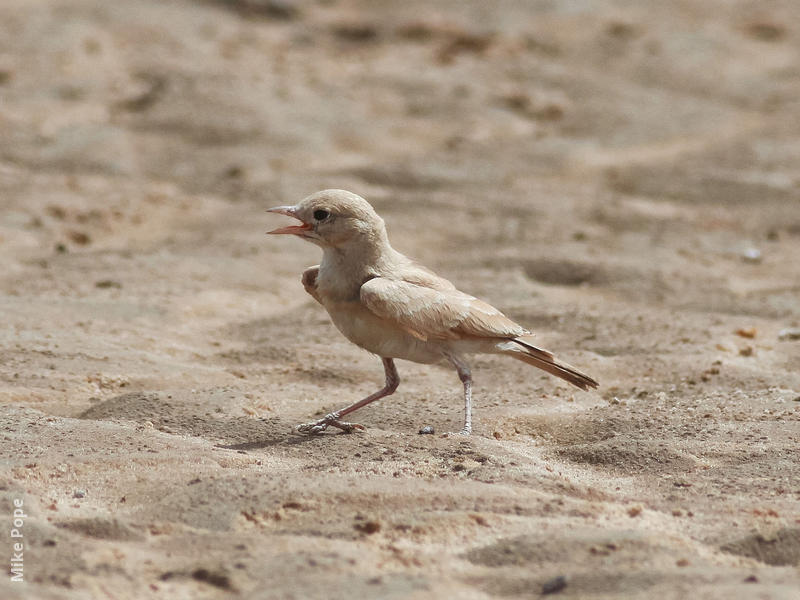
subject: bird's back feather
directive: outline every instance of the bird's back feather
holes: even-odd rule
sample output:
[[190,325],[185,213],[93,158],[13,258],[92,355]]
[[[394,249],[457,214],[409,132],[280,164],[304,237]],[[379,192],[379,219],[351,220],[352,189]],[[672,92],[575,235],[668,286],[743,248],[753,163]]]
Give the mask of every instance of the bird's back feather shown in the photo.
[[455,289],[437,289],[413,283],[378,277],[368,281],[361,286],[360,300],[368,309],[378,316],[396,323],[415,337],[422,340],[459,340],[469,338],[508,338],[526,334],[524,329],[490,305]]

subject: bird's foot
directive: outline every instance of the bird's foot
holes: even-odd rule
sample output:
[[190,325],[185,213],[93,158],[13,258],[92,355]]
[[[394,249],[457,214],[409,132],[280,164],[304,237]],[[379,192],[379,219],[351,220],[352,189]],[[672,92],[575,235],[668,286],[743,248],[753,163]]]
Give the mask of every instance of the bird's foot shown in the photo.
[[466,427],[466,425],[463,429],[457,432],[447,432],[442,436],[447,438],[454,437],[471,436],[472,431],[472,427]]
[[331,413],[319,420],[295,426],[295,431],[301,434],[308,435],[316,435],[322,433],[330,426],[338,428],[347,433],[351,433],[355,431],[361,431],[365,430],[365,426],[355,423],[347,422],[339,420],[339,415],[336,413]]

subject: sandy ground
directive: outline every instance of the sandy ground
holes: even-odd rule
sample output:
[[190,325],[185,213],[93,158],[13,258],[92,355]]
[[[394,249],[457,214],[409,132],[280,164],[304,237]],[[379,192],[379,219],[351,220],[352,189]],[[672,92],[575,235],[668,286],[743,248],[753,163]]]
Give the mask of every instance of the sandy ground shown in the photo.
[[[800,598],[800,342],[781,330],[800,327],[800,8],[794,0],[444,2],[4,0],[0,6],[0,396],[2,442],[0,557],[11,561],[14,500],[23,502],[24,583],[0,580],[3,599],[283,598],[538,598],[546,589],[561,598]],[[371,393],[383,383],[380,361],[346,342],[300,285],[300,271],[320,259],[317,247],[263,233],[286,220],[262,212],[329,186],[349,189],[366,196],[385,217],[393,244],[536,331],[541,343],[602,382],[598,392],[582,393],[513,360],[474,358],[476,433],[470,438],[442,435],[461,427],[460,382],[450,369],[401,363],[398,394],[356,414],[368,431],[359,435],[292,436],[292,426]]]

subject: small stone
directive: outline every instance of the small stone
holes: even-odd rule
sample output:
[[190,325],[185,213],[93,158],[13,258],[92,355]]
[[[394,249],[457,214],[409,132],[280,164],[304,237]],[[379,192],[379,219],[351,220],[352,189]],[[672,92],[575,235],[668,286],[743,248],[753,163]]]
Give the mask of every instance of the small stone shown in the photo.
[[437,33],[433,26],[421,21],[413,21],[397,28],[395,32],[398,36],[409,40],[422,41],[427,41],[434,37]]
[[736,330],[735,333],[741,337],[752,339],[756,337],[757,333],[757,329],[754,327],[750,327],[746,328],[741,328]]
[[633,506],[627,511],[629,516],[631,517],[635,517],[639,516],[642,512],[643,510],[641,506]]
[[762,254],[760,250],[754,247],[748,247],[741,251],[741,257],[743,261],[750,263],[756,264],[762,262]]
[[434,434],[435,432],[434,427],[430,426],[431,425],[426,425],[419,430],[419,435]]
[[778,336],[779,341],[791,341],[800,340],[800,328],[786,328],[779,331]]
[[358,531],[370,535],[380,531],[381,527],[380,523],[376,521],[367,521],[363,523],[358,523],[353,526]]
[[463,31],[451,33],[449,40],[441,47],[437,53],[438,61],[443,64],[447,64],[452,63],[457,56],[464,53],[469,53],[477,55],[484,54],[493,43],[493,37],[490,33],[485,35]]
[[113,280],[100,280],[95,283],[95,287],[103,289],[108,288],[115,288],[119,289],[123,286],[118,282]]
[[91,241],[90,236],[84,232],[73,230],[68,233],[69,237],[75,244],[82,245],[88,245]]
[[476,523],[481,526],[485,527],[489,527],[489,524],[483,516],[478,514],[469,514],[468,516]]
[[758,22],[750,22],[745,28],[745,32],[751,37],[764,42],[776,42],[786,36],[786,30],[784,26],[780,24],[768,22]]
[[756,583],[760,580],[754,575],[750,575],[744,579],[745,584],[746,583]]
[[687,558],[682,558],[677,561],[676,562],[676,566],[680,567],[684,567],[689,566],[690,562]]
[[368,42],[377,40],[379,33],[376,27],[369,23],[343,23],[333,27],[333,33],[340,39],[351,42]]
[[75,490],[73,494],[73,498],[83,498],[86,496],[86,492],[83,490]]
[[299,16],[300,12],[297,6],[297,2],[293,0],[221,0],[223,4],[227,5],[234,10],[245,16],[251,15],[270,19],[287,21],[295,18]]
[[567,581],[565,576],[560,575],[549,580],[545,582],[542,586],[542,594],[545,595],[557,593],[565,589],[567,585]]
[[269,1],[253,2],[248,3],[253,7],[254,11],[265,16],[278,20],[290,20],[295,18],[300,14],[296,2],[292,2],[285,0],[267,0]]
[[241,166],[237,165],[230,165],[224,172],[224,176],[228,178],[238,179],[244,176],[244,170]]
[[739,350],[739,354],[742,356],[748,357],[753,356],[754,352],[754,350],[752,346],[745,346]]
[[637,28],[632,24],[620,21],[613,21],[606,26],[606,33],[611,36],[622,39],[630,39],[637,36]]

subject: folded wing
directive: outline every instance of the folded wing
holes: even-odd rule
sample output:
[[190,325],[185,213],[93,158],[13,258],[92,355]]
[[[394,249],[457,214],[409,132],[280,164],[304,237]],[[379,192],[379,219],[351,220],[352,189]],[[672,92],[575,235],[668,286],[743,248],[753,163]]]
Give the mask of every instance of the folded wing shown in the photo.
[[381,318],[394,322],[407,332],[421,340],[455,340],[473,338],[511,338],[526,334],[526,330],[490,305],[455,289],[435,289],[414,283],[377,277],[363,284],[360,291],[360,300],[368,309]]

